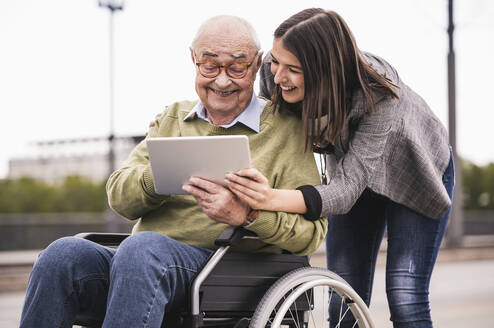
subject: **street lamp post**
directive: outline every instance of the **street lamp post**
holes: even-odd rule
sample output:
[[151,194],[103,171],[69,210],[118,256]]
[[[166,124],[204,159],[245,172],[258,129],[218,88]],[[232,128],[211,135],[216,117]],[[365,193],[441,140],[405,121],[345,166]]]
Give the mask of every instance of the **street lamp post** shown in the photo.
[[108,152],[108,177],[115,169],[115,155],[114,120],[114,41],[113,37],[114,31],[114,15],[116,11],[123,10],[124,0],[99,0],[98,3],[100,7],[103,7],[108,9],[110,13],[109,36],[109,85],[110,97],[109,101],[110,109],[110,122],[108,140],[109,149]]
[[[114,15],[116,11],[123,10],[124,0],[99,0],[97,5],[108,9],[110,14],[109,29],[109,89],[110,97],[109,101],[110,113],[110,118],[108,141],[108,172],[107,176],[109,177],[115,169],[115,149],[114,126],[114,40],[113,36],[114,32]],[[118,228],[117,224],[118,220],[114,212],[110,209],[108,204],[107,213],[107,228],[108,232],[117,232]]]
[[462,163],[457,151],[456,120],[456,85],[455,62],[455,56],[453,39],[454,31],[453,8],[453,0],[448,0],[448,39],[449,43],[448,62],[448,96],[449,118],[448,120],[450,145],[452,146],[454,158],[455,170],[455,188],[454,192],[450,219],[446,241],[449,247],[458,247],[462,246],[463,232],[462,193]]

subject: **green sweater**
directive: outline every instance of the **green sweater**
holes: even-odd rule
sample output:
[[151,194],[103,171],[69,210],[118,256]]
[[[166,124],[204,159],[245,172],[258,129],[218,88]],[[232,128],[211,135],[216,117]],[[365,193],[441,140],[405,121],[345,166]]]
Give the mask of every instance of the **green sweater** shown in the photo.
[[[168,107],[149,132],[149,137],[205,136],[218,135],[248,135],[253,165],[268,178],[271,187],[279,189],[293,189],[301,185],[318,185],[320,181],[313,154],[304,150],[300,119],[292,115],[275,113],[269,101],[261,114],[259,134],[240,123],[228,128],[216,126],[196,117],[184,121],[184,118],[197,102],[178,102]],[[138,219],[133,229],[133,233],[144,231],[155,231],[181,242],[206,248],[215,249],[214,241],[226,225],[212,220],[204,214],[191,195],[159,195],[155,192],[146,144],[143,140],[132,152],[121,168],[112,174],[107,183],[107,192],[111,208],[121,215],[129,219]],[[279,253],[284,249],[296,255],[306,255],[315,251],[324,239],[327,229],[327,219],[312,221],[306,220],[302,215],[280,212],[261,211],[257,220],[247,228],[258,234],[259,240],[243,240],[236,250],[255,252],[272,252]]]

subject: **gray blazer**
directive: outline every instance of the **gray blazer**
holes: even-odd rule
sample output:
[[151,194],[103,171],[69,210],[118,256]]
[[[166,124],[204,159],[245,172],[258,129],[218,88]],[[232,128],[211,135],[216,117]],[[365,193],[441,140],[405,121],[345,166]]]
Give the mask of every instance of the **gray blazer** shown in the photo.
[[[364,106],[363,96],[360,90],[353,94],[345,131],[334,144],[334,154],[328,155],[327,162],[335,164],[328,168],[329,181],[327,185],[314,186],[322,198],[322,207],[321,216],[343,214],[349,211],[366,188],[408,207],[430,218],[442,218],[452,204],[443,184],[442,176],[449,163],[450,155],[447,131],[422,98],[401,81],[395,69],[384,60],[368,53],[363,53],[364,57],[373,68],[400,87],[397,91],[400,99],[392,99],[383,96],[377,97],[376,110],[372,115],[364,115]],[[269,87],[261,85],[261,92]],[[261,83],[267,83],[261,77]]]

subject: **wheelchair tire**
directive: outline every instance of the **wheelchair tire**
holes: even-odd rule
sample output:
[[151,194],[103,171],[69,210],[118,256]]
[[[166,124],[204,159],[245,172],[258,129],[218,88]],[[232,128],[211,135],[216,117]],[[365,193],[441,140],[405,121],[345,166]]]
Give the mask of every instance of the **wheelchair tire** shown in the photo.
[[[292,271],[282,277],[274,284],[270,288],[263,297],[257,307],[251,320],[250,328],[306,327],[312,328],[323,327],[345,327],[374,328],[368,307],[354,290],[338,275],[326,269],[310,267],[306,267]],[[335,313],[339,313],[339,317],[330,322],[328,316],[328,305],[334,306],[335,300],[339,305]],[[305,299],[308,303],[310,310],[301,312],[297,310],[297,306],[295,302],[298,298],[297,303]]]

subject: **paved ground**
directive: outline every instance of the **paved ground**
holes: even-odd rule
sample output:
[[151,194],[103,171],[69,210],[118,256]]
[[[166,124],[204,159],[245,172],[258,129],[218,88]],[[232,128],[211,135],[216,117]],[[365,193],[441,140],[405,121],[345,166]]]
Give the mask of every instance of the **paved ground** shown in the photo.
[[[441,249],[430,284],[430,296],[432,316],[435,327],[461,328],[470,327],[494,327],[494,247],[484,248]],[[378,265],[375,276],[372,301],[370,308],[376,328],[392,328],[385,292],[385,253],[381,252],[378,259]],[[325,260],[323,256],[314,256],[311,261],[313,266],[325,266]]]
[[[451,262],[439,263],[436,267],[431,281],[430,294],[432,317],[436,327],[460,328],[471,327],[494,327],[494,260],[487,261]],[[389,313],[384,295],[384,269],[376,271],[374,298],[371,308],[377,327],[384,328],[391,328],[393,324],[389,323]]]
[[[477,249],[442,250],[439,257],[431,283],[431,304],[433,319],[436,327],[460,328],[469,327],[493,327],[494,317],[494,248],[481,248]],[[391,328],[385,295],[384,278],[383,254],[382,252],[376,272],[374,291],[371,311],[377,327],[382,328]],[[25,291],[14,291],[8,292],[2,287],[0,294],[0,328],[11,328],[19,326],[19,318]],[[320,254],[312,258],[313,266],[324,266],[324,257]],[[34,255],[17,253],[16,255],[19,260],[24,256],[28,259]],[[0,265],[2,262],[2,254],[0,254]]]

